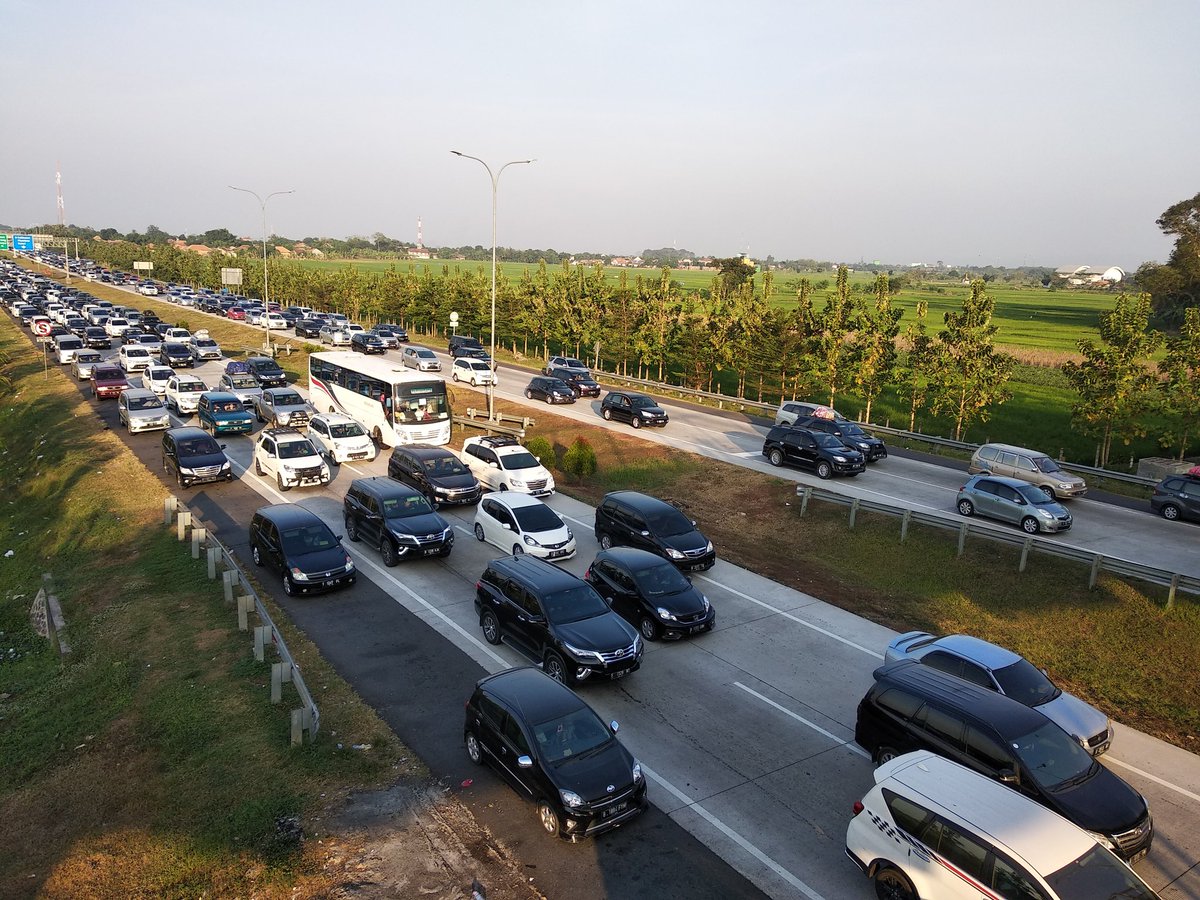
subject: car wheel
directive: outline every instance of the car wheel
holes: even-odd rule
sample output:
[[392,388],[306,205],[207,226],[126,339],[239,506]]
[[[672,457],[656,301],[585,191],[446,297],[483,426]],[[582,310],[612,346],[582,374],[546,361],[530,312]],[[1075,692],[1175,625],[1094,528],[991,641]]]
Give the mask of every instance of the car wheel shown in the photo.
[[531,400],[533,399],[533,395],[531,390],[527,389],[523,392],[526,399]]
[[631,425],[634,429],[638,429],[641,427],[642,421],[640,417],[636,416],[631,419]]
[[483,761],[482,750],[477,738],[474,733],[468,731],[465,736],[466,749],[469,758],[475,765],[481,765]]
[[873,879],[877,900],[919,900],[917,893],[908,878],[899,870],[889,865],[881,865],[876,871]]
[[261,552],[256,544],[252,549],[252,560],[256,566],[262,566],[263,564]]
[[490,644],[500,644],[500,624],[496,619],[496,614],[489,609],[485,609],[479,617],[479,627],[483,629],[483,639]]
[[344,521],[346,535],[351,542],[359,542],[360,536],[356,520],[350,516],[345,516]]
[[657,624],[647,616],[643,616],[639,624],[639,629],[643,637],[649,642],[653,642],[659,640],[659,629]]
[[599,543],[602,549],[607,550],[611,549],[613,545],[612,538],[607,533],[603,533],[599,539]]
[[520,544],[515,544],[512,551],[512,555],[517,556],[525,554],[523,548]]
[[1166,519],[1172,521],[1177,521],[1180,517],[1180,509],[1173,504],[1168,503],[1163,506],[1160,511],[1161,516]]
[[285,485],[281,475],[277,473],[277,484],[280,492],[287,492],[291,490],[291,486]]
[[773,448],[768,455],[768,459],[771,464],[772,465],[777,467],[782,466],[784,458],[782,452],[777,448]]
[[332,452],[328,452],[325,454],[325,458],[328,464],[332,467],[336,467],[340,465],[340,463]]
[[889,746],[884,745],[877,748],[874,757],[874,761],[877,766],[890,761],[900,755],[897,750]]
[[957,507],[958,511],[962,516],[969,517],[973,516],[974,512],[974,507],[972,501],[965,499],[963,499],[958,502]]
[[459,381],[459,377],[456,369],[452,371],[452,380],[457,383]]
[[256,474],[261,477],[265,477],[265,473],[261,466],[259,461],[257,457],[255,457],[254,464]]
[[257,422],[261,423],[265,423],[265,419],[261,414],[261,412],[256,409],[256,418]]
[[603,419],[607,421],[611,421],[612,417],[612,413],[610,408],[604,407],[601,413]]
[[538,803],[538,816],[544,831],[550,836],[555,837],[559,835],[560,829],[560,824],[558,814],[548,801],[543,800]]
[[1037,519],[1031,516],[1028,516],[1021,520],[1021,528],[1028,534],[1037,534],[1039,531],[1039,525]]
[[822,479],[829,479],[832,474],[832,466],[827,462],[823,461],[818,464],[816,471],[817,476]]
[[1039,485],[1039,489],[1051,500],[1057,500],[1057,498],[1053,488],[1047,485]]
[[550,677],[559,682],[565,684],[567,681],[567,675],[565,665],[561,657],[552,652],[546,655],[543,667],[544,672]]
[[397,565],[399,561],[399,556],[396,544],[391,538],[384,536],[381,540],[380,552],[384,565],[388,567],[393,567]]
[[286,595],[291,596],[295,596],[297,592],[294,582],[289,575],[285,572],[282,578],[283,588]]
[[481,542],[485,541],[485,536],[483,526],[479,523],[474,524],[474,533],[478,540]]

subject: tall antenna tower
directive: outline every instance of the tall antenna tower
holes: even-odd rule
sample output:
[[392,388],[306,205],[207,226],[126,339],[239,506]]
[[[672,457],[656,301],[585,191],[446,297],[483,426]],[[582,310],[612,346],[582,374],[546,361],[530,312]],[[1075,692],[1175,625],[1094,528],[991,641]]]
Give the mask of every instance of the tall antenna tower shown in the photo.
[[65,208],[62,188],[61,167],[59,163],[56,163],[56,189],[57,207],[58,223],[61,227],[66,225]]
[[422,220],[418,216],[417,225],[417,248],[423,248]]

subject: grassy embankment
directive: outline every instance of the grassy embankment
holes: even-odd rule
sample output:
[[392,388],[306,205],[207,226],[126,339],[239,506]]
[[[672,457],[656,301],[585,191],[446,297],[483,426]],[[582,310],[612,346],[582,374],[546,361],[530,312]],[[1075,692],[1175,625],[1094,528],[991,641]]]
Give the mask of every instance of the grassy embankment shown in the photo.
[[[322,740],[293,750],[289,745],[289,694],[278,708],[269,703],[269,664],[253,661],[251,640],[239,631],[218,585],[161,524],[162,486],[100,421],[62,373],[42,373],[42,359],[7,316],[0,316],[0,479],[6,486],[0,519],[0,547],[14,555],[1,561],[0,626],[0,897],[185,896],[247,894],[286,897],[319,896],[330,888],[322,847],[310,840],[299,853],[275,828],[277,817],[299,815],[306,821],[351,789],[389,782],[415,765],[388,729],[348,688],[280,612],[276,617],[322,711]],[[71,654],[62,662],[30,628],[28,609],[46,571],[52,572],[66,615]],[[369,752],[351,750],[353,744],[371,744]]]

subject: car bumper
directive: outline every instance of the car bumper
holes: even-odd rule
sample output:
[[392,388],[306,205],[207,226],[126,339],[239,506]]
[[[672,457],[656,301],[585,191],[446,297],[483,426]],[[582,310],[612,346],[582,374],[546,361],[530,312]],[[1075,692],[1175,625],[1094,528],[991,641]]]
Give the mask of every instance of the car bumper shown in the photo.
[[321,474],[307,475],[293,475],[287,478],[281,474],[279,477],[285,487],[318,486],[328,484],[331,479],[330,473],[322,472]]
[[1055,492],[1056,496],[1072,499],[1079,498],[1085,496],[1088,490],[1086,486],[1063,489],[1056,484],[1053,488]]
[[1043,520],[1039,520],[1039,529],[1048,533],[1056,533],[1066,531],[1070,529],[1073,522],[1069,520],[1065,522],[1058,520],[1051,522],[1047,522]]
[[716,559],[716,554],[715,550],[707,552],[702,556],[696,557],[686,557],[679,559],[668,557],[667,558],[676,568],[683,572],[698,571],[706,571],[714,566]]
[[198,408],[198,400],[176,399],[174,402],[176,409],[181,413],[194,414]]
[[573,538],[563,546],[554,548],[542,547],[533,547],[526,544],[525,551],[526,554],[539,558],[549,560],[564,560],[572,558],[576,555],[577,547],[575,540]]
[[830,464],[835,474],[842,475],[858,474],[864,472],[866,467],[866,461],[855,463],[837,463],[835,462]]
[[888,457],[888,452],[886,447],[881,446],[872,448],[864,454],[868,463],[871,463]]
[[592,837],[619,827],[646,810],[648,806],[644,779],[629,797],[620,799],[600,809],[576,810],[564,807],[562,819],[563,825],[559,836],[567,840],[574,840],[583,837]]
[[356,451],[351,451],[344,448],[339,448],[335,447],[332,454],[335,461],[339,463],[365,460],[369,461],[375,459],[377,455],[377,449],[372,445],[369,449]]
[[454,535],[451,531],[445,539],[432,542],[422,542],[415,544],[397,542],[398,556],[402,559],[416,559],[424,557],[448,555],[451,551],[454,543]]
[[249,434],[253,429],[253,420],[245,421],[219,422],[212,423],[212,428],[215,433],[228,434]]
[[158,420],[160,421],[131,419],[128,425],[129,432],[135,433],[158,430],[164,430],[170,428],[170,423],[169,419]]
[[686,623],[670,622],[663,622],[658,619],[661,629],[661,634],[664,640],[679,640],[685,636],[710,631],[715,627],[715,610],[710,608],[708,612],[701,620]]
[[119,396],[126,388],[124,387],[96,387],[96,394],[99,399],[113,399]]
[[578,396],[585,397],[599,397],[601,392],[600,388],[579,389]]
[[588,680],[619,680],[638,670],[641,663],[642,651],[637,656],[611,663],[582,662],[578,660],[571,660],[577,669],[573,680],[578,683]]
[[184,487],[190,487],[198,484],[215,483],[223,481],[228,482],[234,480],[234,472],[230,469],[223,472],[219,472],[209,475],[181,475],[180,479]]
[[352,572],[324,579],[309,581],[298,581],[292,578],[292,584],[296,592],[304,594],[329,592],[351,586],[357,581],[357,571]]
[[471,488],[444,492],[438,490],[434,490],[434,497],[439,505],[465,505],[478,503],[483,493],[482,487]]

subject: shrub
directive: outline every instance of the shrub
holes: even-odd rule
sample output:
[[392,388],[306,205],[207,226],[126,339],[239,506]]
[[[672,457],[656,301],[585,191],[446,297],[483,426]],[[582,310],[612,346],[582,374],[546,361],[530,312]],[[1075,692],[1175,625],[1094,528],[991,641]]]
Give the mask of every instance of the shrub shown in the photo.
[[538,435],[525,441],[526,449],[548,467],[558,468],[558,464],[552,444],[546,437]]
[[595,451],[583,437],[577,437],[563,457],[562,470],[579,482],[595,473],[597,469],[597,460]]

